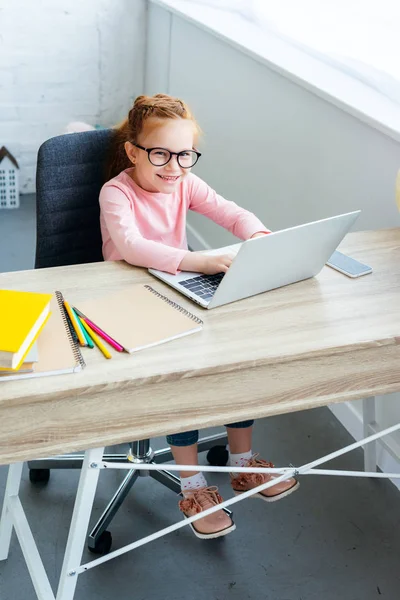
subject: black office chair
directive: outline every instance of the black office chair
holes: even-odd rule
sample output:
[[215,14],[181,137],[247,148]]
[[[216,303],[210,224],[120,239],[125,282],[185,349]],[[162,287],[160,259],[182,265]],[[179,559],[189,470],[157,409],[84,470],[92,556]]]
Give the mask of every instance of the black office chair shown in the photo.
[[[101,238],[99,219],[99,193],[104,180],[104,165],[113,130],[105,129],[59,136],[48,140],[39,148],[37,164],[37,235],[35,268],[51,267],[102,261]],[[97,554],[107,554],[111,548],[112,538],[107,528],[138,476],[150,476],[175,492],[180,494],[180,480],[173,473],[166,471],[140,471],[130,470],[113,496],[99,520],[89,534],[88,549]],[[51,468],[82,468],[83,453],[36,460],[28,462],[30,481],[36,483],[48,483]],[[135,463],[159,463],[173,460],[170,448],[152,451],[149,439],[129,443],[129,457]],[[199,451],[208,450],[207,458],[210,464],[221,466],[227,465],[228,453],[226,449],[227,438],[225,432],[199,440]],[[121,454],[104,454],[104,460],[111,462],[127,462],[127,453]]]

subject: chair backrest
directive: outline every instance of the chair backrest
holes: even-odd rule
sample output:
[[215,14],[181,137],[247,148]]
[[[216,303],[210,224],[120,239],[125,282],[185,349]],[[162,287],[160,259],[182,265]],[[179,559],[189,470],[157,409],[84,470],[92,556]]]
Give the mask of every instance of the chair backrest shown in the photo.
[[52,138],[43,143],[38,152],[36,180],[37,194],[37,234],[35,268],[40,268],[103,261],[99,216],[99,193],[104,181],[104,164],[113,131],[109,129],[62,135]]

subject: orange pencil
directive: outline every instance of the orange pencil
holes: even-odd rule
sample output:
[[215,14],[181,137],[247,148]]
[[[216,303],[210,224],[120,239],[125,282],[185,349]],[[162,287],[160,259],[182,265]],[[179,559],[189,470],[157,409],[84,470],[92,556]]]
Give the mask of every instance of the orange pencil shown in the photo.
[[83,336],[82,332],[78,324],[77,324],[75,315],[72,310],[69,304],[65,299],[64,302],[64,306],[69,316],[81,346],[85,346],[87,345],[86,341]]

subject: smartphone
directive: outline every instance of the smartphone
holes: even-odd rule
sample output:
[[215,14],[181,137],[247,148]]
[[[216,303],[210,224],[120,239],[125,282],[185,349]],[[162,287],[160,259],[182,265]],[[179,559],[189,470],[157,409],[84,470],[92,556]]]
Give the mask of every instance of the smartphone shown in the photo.
[[350,277],[355,278],[368,274],[372,272],[372,267],[362,263],[353,258],[346,255],[336,250],[329,259],[326,264],[331,267]]

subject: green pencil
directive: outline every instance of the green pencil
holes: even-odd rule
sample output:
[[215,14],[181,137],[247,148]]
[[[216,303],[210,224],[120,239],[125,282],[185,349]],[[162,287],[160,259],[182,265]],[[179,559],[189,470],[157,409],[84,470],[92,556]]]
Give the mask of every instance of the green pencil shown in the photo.
[[81,323],[80,317],[79,316],[73,308],[71,307],[72,310],[76,318],[77,322],[84,337],[89,348],[94,348],[94,344],[92,340],[84,328]]

